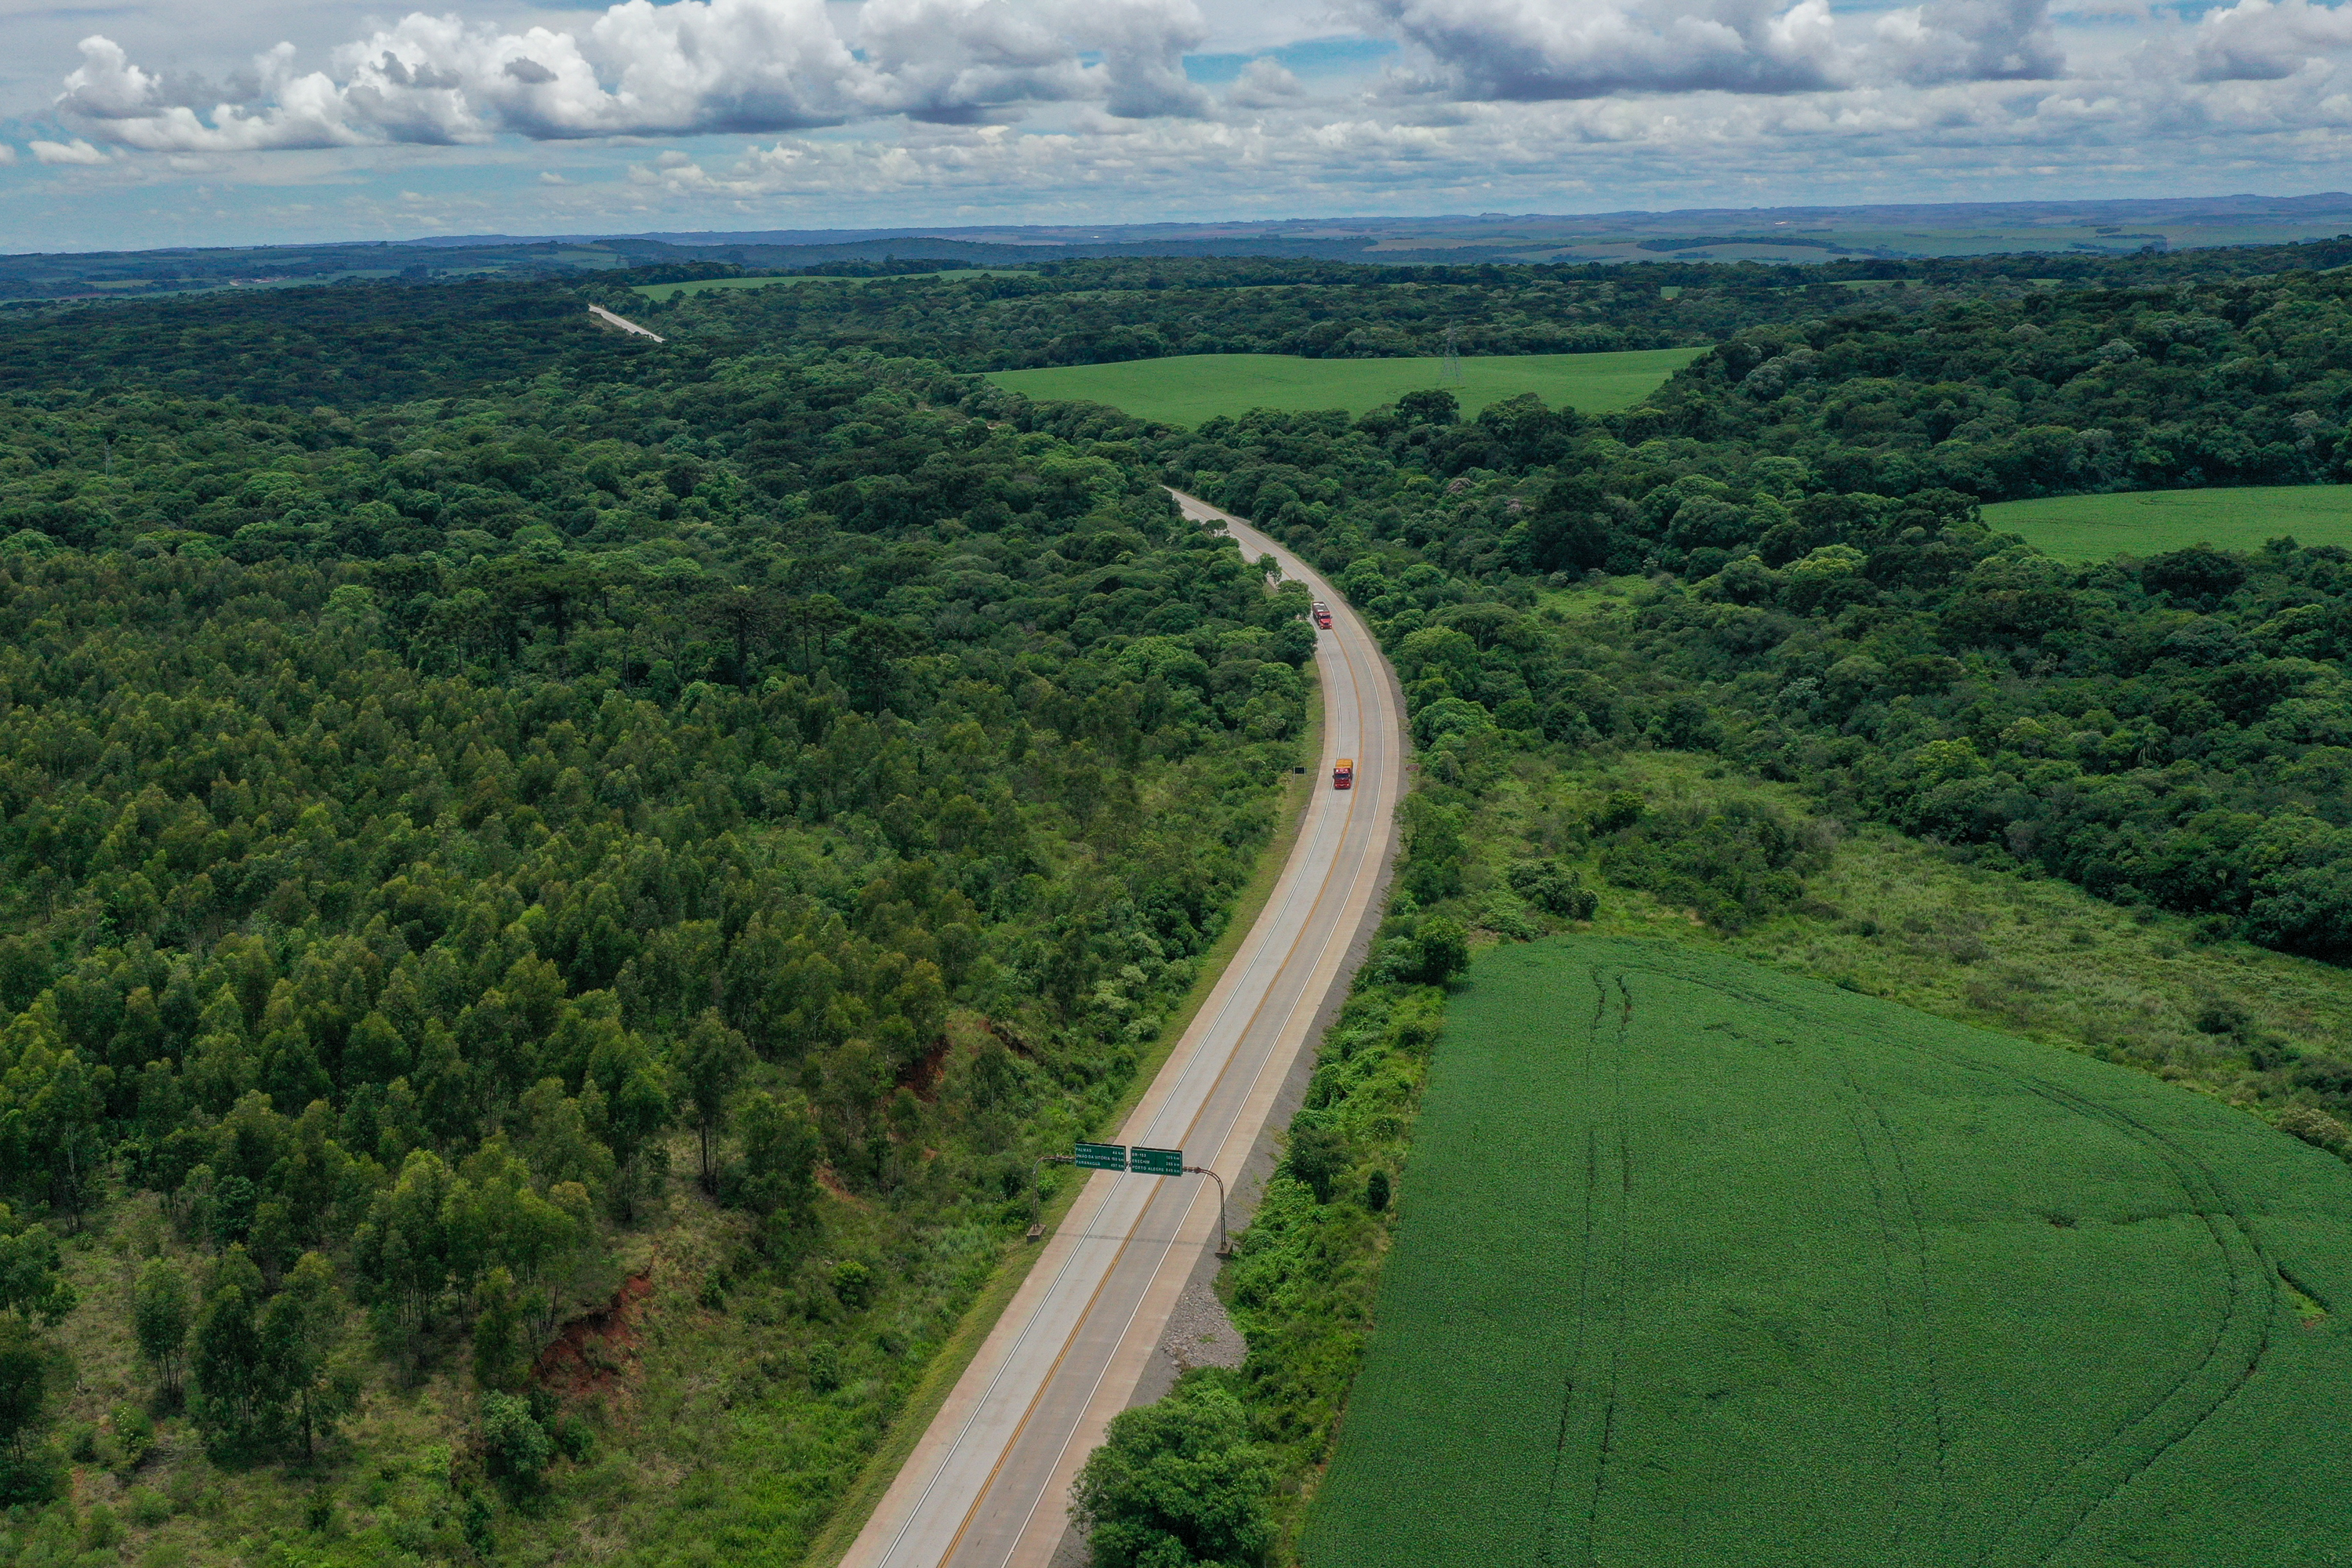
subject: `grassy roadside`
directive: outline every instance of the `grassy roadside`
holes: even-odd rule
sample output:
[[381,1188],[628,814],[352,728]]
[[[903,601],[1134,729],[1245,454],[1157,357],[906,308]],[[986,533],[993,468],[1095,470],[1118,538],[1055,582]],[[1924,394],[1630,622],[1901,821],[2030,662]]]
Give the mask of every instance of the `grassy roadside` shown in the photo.
[[1824,865],[1806,877],[1801,900],[1736,932],[1696,922],[1690,911],[1654,894],[1606,882],[1595,856],[1566,855],[1602,896],[1592,931],[1704,944],[1946,1017],[2121,1063],[2268,1114],[2292,1099],[2280,1069],[2300,1051],[2326,1052],[2352,1030],[2352,973],[2240,941],[2210,941],[2187,918],[2113,904],[2001,857],[1935,846],[1873,824],[1847,825],[1824,817],[1798,787],[1749,777],[1705,754],[1664,752],[1632,752],[1559,769],[1533,768],[1490,793],[1472,837],[1484,860],[1470,879],[1493,889],[1509,859],[1534,852],[1610,793],[1626,790],[1668,811],[1736,805],[1771,809],[1829,840]]
[[[1009,1244],[998,1264],[804,1558],[805,1568],[836,1568],[1034,1266],[1043,1247],[1017,1241]],[[1276,827],[1232,910],[1232,915],[1181,1005],[1171,1014],[1155,1044],[1139,1059],[1129,1087],[1103,1118],[1099,1131],[1108,1134],[1132,1113],[1192,1023],[1269,900],[1297,839],[1315,785],[1314,760],[1320,757],[1324,725],[1319,683],[1310,674],[1312,720],[1297,744],[1308,762],[1306,773],[1291,773],[1285,784]],[[1083,1191],[1083,1183],[1069,1183],[1045,1205],[1043,1218],[1050,1236]]]

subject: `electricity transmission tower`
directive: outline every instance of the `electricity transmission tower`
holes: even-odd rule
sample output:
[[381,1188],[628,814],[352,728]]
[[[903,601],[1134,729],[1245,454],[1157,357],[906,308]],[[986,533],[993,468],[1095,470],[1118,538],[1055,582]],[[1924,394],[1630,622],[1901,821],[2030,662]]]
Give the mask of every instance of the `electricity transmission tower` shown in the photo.
[[1455,326],[1449,325],[1446,331],[1444,359],[1441,369],[1440,385],[1461,385],[1464,379],[1457,345]]

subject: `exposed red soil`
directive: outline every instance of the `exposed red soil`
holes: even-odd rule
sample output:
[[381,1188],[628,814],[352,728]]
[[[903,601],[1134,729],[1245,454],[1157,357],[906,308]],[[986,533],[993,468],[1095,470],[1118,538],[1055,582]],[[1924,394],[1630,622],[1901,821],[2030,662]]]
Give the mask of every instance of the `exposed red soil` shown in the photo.
[[850,1191],[840,1180],[830,1165],[820,1164],[816,1169],[815,1177],[820,1186],[834,1197],[853,1206],[863,1207],[866,1202]]
[[953,1042],[943,1034],[929,1050],[900,1070],[897,1081],[898,1087],[911,1089],[919,1100],[926,1103],[934,1103],[946,1061],[953,1047]]
[[533,1378],[541,1385],[566,1395],[605,1393],[618,1386],[640,1341],[635,1320],[652,1289],[649,1268],[626,1278],[608,1305],[568,1321],[534,1363]]

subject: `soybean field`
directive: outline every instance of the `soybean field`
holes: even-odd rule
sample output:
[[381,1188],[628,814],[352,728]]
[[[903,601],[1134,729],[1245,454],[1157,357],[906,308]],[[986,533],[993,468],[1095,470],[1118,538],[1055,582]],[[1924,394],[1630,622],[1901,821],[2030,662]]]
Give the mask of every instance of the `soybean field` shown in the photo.
[[2000,531],[2017,533],[2047,552],[2072,562],[2103,562],[2120,553],[2145,556],[2201,543],[2239,551],[2259,550],[2270,539],[2289,536],[2305,545],[2352,546],[2352,485],[2305,485],[2179,489],[2074,496],[1999,503],[1983,508],[1986,523]]
[[[990,382],[1035,399],[1084,400],[1109,405],[1133,416],[1190,427],[1219,416],[1236,416],[1256,407],[1293,411],[1340,408],[1354,416],[1416,390],[1441,385],[1442,361],[1424,358],[1315,358],[1258,353],[1180,355],[1117,363],[989,373]],[[1465,418],[1495,402],[1533,392],[1548,405],[1597,414],[1631,407],[1705,351],[1688,347],[1597,353],[1463,356],[1461,383],[1449,385]]]
[[2305,1567],[2352,1560],[2343,1483],[2352,1473],[2352,1169],[2222,1103],[2146,1075],[1685,947],[1571,937],[1490,952],[1476,962],[1435,1059],[1366,1365],[1304,1541],[1313,1568],[1492,1568],[1498,1563],[1698,1568]]

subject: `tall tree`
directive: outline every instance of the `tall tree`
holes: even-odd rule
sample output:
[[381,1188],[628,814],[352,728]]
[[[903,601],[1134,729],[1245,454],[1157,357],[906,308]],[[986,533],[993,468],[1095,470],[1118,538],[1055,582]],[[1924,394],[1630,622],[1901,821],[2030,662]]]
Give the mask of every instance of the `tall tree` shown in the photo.
[[247,1454],[266,1445],[284,1415],[271,1384],[257,1318],[263,1289],[262,1276],[240,1246],[231,1246],[215,1265],[197,1325],[192,1371],[195,1387],[191,1411],[211,1450],[225,1456]]
[[706,1010],[680,1045],[677,1064],[698,1133],[700,1181],[706,1192],[717,1192],[716,1145],[724,1127],[730,1097],[753,1058],[743,1034],[728,1026],[716,1008]]
[[779,603],[772,589],[737,584],[716,591],[695,602],[691,613],[696,620],[725,635],[732,643],[734,669],[738,686],[748,689],[753,670],[752,653],[755,646],[767,640],[783,621]]
[[343,1302],[328,1259],[315,1252],[304,1254],[289,1274],[282,1289],[265,1307],[257,1322],[268,1397],[283,1414],[279,1419],[300,1441],[305,1458],[314,1456],[319,1442],[330,1436],[357,1405],[360,1384],[355,1373],[339,1355],[342,1341]]
[[195,1318],[194,1296],[184,1268],[176,1261],[160,1257],[151,1260],[141,1272],[134,1289],[133,1327],[140,1352],[154,1370],[165,1400],[176,1404],[181,1397],[184,1358],[189,1333]]
[[60,1371],[56,1354],[22,1316],[0,1313],[0,1500],[10,1504],[44,1502],[58,1494],[64,1479],[62,1467],[40,1449],[39,1439],[53,1418],[52,1397]]
[[745,1205],[762,1215],[777,1216],[788,1229],[804,1226],[814,1208],[816,1193],[815,1172],[823,1144],[807,1100],[796,1091],[782,1095],[755,1089],[740,1096],[733,1112],[743,1149],[743,1193]]

